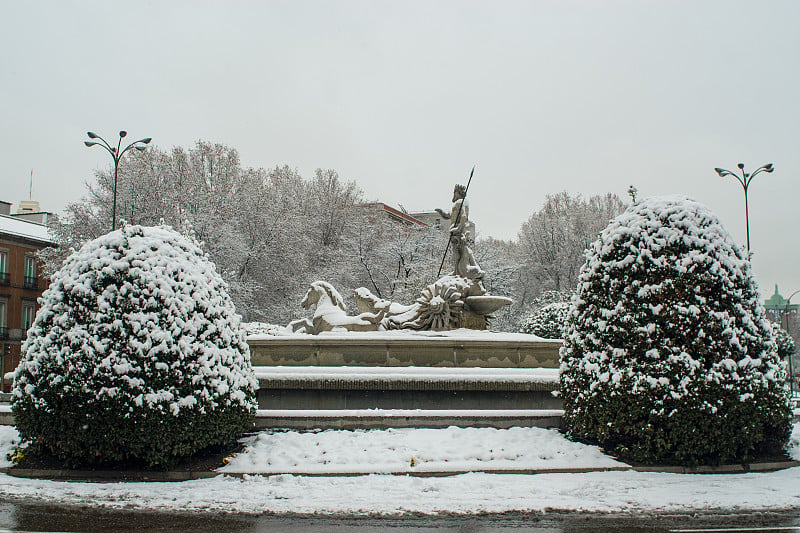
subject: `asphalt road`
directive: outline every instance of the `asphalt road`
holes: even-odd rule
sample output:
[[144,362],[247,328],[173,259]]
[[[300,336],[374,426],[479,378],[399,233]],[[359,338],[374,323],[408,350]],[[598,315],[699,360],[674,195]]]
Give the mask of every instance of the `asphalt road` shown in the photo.
[[800,532],[800,509],[788,512],[743,514],[659,515],[559,513],[512,513],[499,515],[457,516],[352,517],[346,516],[258,516],[191,513],[158,513],[135,511],[113,511],[93,508],[6,501],[0,503],[0,532],[134,532],[138,533],[161,532],[232,532],[309,533],[391,532],[400,530],[412,532],[515,533],[531,532],[542,533],[640,533],[686,533],[757,532],[761,533]]

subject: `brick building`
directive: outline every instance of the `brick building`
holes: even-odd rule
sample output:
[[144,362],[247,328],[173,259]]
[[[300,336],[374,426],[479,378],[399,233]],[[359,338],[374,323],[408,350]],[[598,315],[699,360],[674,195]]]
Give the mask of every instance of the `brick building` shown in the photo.
[[[432,227],[442,232],[445,237],[449,235],[451,221],[445,219],[436,211],[426,211],[408,212],[404,209],[399,210],[381,202],[363,204],[364,207],[385,215],[391,220],[410,226]],[[474,222],[468,220],[466,228],[466,233],[469,239],[474,241],[476,232]]]
[[373,202],[371,203],[363,204],[362,207],[368,209],[378,215],[386,215],[390,220],[404,224],[404,225],[425,227],[429,225],[404,211],[396,209],[388,205],[381,202]]
[[[38,218],[30,211],[26,212],[23,217],[10,214],[11,203],[0,201],[0,378],[17,367],[20,360],[20,348],[27,330],[33,321],[38,307],[37,300],[47,286],[47,281],[42,276],[42,265],[35,255],[37,251],[52,244],[45,225],[31,220]],[[2,390],[8,390],[10,383],[2,382]]]

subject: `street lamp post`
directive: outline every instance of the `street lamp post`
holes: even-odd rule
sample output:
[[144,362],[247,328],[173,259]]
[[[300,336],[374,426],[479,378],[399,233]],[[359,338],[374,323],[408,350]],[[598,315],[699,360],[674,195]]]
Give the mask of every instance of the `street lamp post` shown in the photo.
[[745,202],[746,226],[747,244],[748,258],[750,254],[749,216],[748,205],[748,188],[753,178],[762,171],[770,173],[773,172],[774,168],[772,163],[764,165],[758,168],[751,174],[744,172],[744,164],[740,162],[737,166],[741,172],[741,176],[731,171],[720,168],[714,168],[721,178],[729,175],[734,177],[742,186],[744,190]]
[[[789,310],[791,298],[796,294],[800,293],[800,289],[794,292],[787,298],[783,314],[785,318],[785,325],[784,329],[788,334],[789,330]],[[795,385],[794,381],[793,366],[793,353],[789,353],[789,363],[790,385],[790,391],[793,395]]]
[[[116,225],[117,182],[119,162],[124,154],[131,148],[141,151],[145,149],[147,144],[151,142],[151,138],[146,138],[131,142],[124,148],[120,149],[122,140],[127,134],[125,130],[119,132],[119,138],[117,147],[113,147],[101,137],[93,132],[87,132],[87,136],[92,140],[83,142],[88,148],[95,145],[99,146],[106,150],[111,156],[114,162],[113,200],[112,209],[112,224],[111,231],[115,231]],[[94,139],[100,139],[96,142]]]

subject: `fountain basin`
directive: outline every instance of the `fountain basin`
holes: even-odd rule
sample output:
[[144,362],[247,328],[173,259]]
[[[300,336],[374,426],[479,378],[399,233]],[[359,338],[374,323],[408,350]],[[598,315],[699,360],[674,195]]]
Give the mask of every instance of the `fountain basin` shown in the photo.
[[471,311],[479,315],[486,316],[503,307],[512,303],[512,299],[507,297],[488,295],[481,296],[470,296],[465,299],[466,307]]
[[406,331],[374,332],[326,333],[318,335],[289,335],[283,336],[255,335],[248,338],[253,366],[381,366],[523,368],[556,368],[558,364],[558,352],[562,342],[558,340],[549,340],[526,334],[498,333],[462,329],[444,332],[410,332]]

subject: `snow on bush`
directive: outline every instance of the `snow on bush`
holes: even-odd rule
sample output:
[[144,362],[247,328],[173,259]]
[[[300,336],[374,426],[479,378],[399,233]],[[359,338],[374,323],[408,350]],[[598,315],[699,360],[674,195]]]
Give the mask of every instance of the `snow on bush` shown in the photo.
[[241,324],[247,336],[256,335],[265,335],[278,336],[289,335],[293,332],[285,326],[259,322],[245,322]]
[[600,443],[608,450],[635,461],[686,464],[743,461],[757,455],[780,451],[789,438],[790,415],[785,367],[778,357],[770,323],[766,318],[748,259],[709,209],[691,200],[668,196],[641,201],[613,220],[589,248],[567,323],[564,346],[561,350],[561,392],[569,435],[575,438]]
[[570,302],[554,302],[543,307],[531,313],[520,328],[520,332],[548,339],[559,339],[563,338],[564,329],[570,306]]
[[212,445],[228,443],[252,424],[257,384],[250,363],[248,346],[225,284],[196,242],[167,227],[124,226],[120,229],[88,242],[66,260],[41,298],[42,306],[23,346],[24,357],[15,374],[12,407],[20,436],[36,450],[49,451],[70,465],[125,461],[164,465]]
[[777,322],[771,322],[772,329],[775,337],[779,357],[784,360],[788,360],[790,356],[794,354],[795,348],[795,344],[793,339],[786,330],[784,330]]

